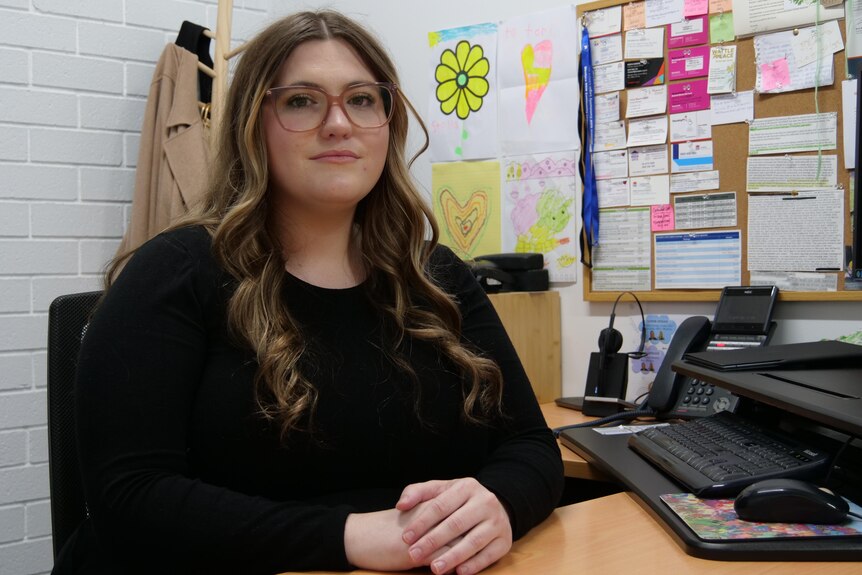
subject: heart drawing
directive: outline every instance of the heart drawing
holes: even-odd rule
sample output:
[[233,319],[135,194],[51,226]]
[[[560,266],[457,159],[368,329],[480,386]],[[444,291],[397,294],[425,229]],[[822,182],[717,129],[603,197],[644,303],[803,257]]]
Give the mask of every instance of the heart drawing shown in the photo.
[[489,206],[487,194],[483,191],[477,191],[471,194],[465,204],[461,204],[449,189],[444,189],[440,194],[440,202],[448,234],[463,253],[472,256],[472,251],[475,247],[485,228],[488,220],[488,210]]
[[521,52],[521,56],[526,88],[526,105],[525,109],[528,125],[531,121],[538,103],[550,80],[553,46],[551,40],[543,40],[535,45],[527,44]]

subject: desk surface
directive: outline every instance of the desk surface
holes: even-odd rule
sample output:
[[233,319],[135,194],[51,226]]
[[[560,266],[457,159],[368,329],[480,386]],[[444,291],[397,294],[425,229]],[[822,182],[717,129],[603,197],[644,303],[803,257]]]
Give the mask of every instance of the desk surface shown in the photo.
[[[564,472],[566,477],[604,481],[610,481],[604,474],[589,464],[580,456],[558,441],[564,466]],[[555,403],[543,403],[541,408],[548,426],[552,428],[567,425],[580,423],[595,419],[594,417],[584,415],[579,411],[557,406]]]
[[[653,575],[670,573],[708,575],[819,575],[826,572],[832,575],[859,575],[862,569],[859,563],[791,562],[724,562],[699,559],[685,554],[652,518],[626,492],[559,508],[544,522],[515,544],[509,554],[483,573],[487,575],[550,575],[580,573],[587,575],[624,574]],[[417,570],[410,573],[430,574],[428,570]],[[367,571],[354,571],[356,575],[376,573]],[[332,572],[313,572],[319,575]]]

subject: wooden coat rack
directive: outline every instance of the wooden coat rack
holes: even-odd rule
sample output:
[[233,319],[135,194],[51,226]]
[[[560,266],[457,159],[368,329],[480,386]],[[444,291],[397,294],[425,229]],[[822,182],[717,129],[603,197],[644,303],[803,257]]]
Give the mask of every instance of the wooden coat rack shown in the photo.
[[215,41],[214,64],[213,69],[198,61],[198,68],[213,79],[212,99],[210,105],[209,113],[211,133],[216,134],[227,88],[228,72],[228,61],[246,48],[244,44],[232,50],[230,50],[233,0],[218,0],[216,32],[205,30],[204,34],[209,38]]

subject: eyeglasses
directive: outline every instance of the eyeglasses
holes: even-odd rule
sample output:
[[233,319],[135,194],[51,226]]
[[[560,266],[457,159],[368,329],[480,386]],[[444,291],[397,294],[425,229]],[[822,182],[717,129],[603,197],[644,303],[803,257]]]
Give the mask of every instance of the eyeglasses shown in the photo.
[[376,128],[384,126],[390,121],[393,111],[393,102],[398,89],[395,84],[383,82],[354,84],[338,95],[331,95],[320,88],[298,85],[270,88],[266,93],[272,102],[280,125],[287,131],[302,132],[316,129],[323,125],[333,104],[339,105],[347,118],[355,126],[361,128]]

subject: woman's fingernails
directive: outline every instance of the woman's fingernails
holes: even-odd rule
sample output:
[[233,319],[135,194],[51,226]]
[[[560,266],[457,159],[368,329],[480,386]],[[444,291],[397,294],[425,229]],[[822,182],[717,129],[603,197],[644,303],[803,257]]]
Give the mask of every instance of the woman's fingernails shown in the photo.
[[415,538],[415,533],[411,530],[404,532],[402,536],[404,542],[409,545],[413,543]]
[[409,550],[409,554],[412,560],[417,561],[422,558],[422,551],[419,547],[415,547]]
[[439,575],[440,574],[445,573],[446,565],[445,561],[441,560],[437,560],[431,564],[431,568],[434,573]]

